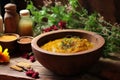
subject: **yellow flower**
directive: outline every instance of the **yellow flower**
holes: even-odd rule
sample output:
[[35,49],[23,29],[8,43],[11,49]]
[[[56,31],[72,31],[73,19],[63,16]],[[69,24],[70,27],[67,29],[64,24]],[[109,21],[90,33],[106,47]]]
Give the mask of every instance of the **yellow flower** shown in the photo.
[[2,53],[2,49],[3,51],[1,44],[0,47],[0,62],[9,62],[10,60],[10,58],[9,53],[7,47]]

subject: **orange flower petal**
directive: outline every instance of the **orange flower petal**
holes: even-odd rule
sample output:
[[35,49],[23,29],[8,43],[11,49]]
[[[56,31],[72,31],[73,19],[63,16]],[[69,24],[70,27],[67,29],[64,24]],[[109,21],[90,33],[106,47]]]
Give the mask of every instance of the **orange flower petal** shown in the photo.
[[0,44],[0,55],[2,52],[2,46]]
[[5,49],[2,54],[2,46],[0,44],[0,62],[9,62],[10,61],[10,57],[9,54],[8,49]]

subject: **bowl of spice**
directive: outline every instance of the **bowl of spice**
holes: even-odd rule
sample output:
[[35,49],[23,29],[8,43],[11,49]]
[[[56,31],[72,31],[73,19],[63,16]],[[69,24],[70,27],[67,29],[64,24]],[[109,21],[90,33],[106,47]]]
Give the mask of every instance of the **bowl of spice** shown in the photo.
[[78,74],[89,69],[96,63],[97,63],[102,54],[101,55],[102,48],[104,45],[105,41],[103,37],[96,33],[88,31],[82,30],[70,29],[66,29],[64,30],[58,30],[44,33],[37,36],[33,39],[31,43],[32,47],[32,51],[33,51],[35,57],[39,62],[41,64],[46,68],[54,73],[56,73],[60,75],[73,75]]
[[17,41],[19,50],[22,52],[31,52],[32,51],[31,46],[31,42],[33,38],[32,36],[21,36]]
[[19,37],[19,35],[14,33],[3,33],[5,34],[1,34],[0,37],[0,45],[4,48],[2,49],[8,48],[10,54],[11,54],[16,51],[14,50],[17,50],[17,40]]

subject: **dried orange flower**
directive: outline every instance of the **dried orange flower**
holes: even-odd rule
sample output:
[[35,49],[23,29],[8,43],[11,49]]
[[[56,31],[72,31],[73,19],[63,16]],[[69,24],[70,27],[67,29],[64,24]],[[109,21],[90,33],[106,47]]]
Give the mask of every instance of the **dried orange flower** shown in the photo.
[[9,62],[10,60],[10,58],[9,53],[7,48],[2,52],[3,49],[1,45],[0,46],[0,62]]

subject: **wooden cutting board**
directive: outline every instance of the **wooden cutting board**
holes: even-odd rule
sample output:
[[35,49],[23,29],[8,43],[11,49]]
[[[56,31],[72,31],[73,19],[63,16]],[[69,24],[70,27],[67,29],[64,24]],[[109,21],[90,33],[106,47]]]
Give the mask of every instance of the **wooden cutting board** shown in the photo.
[[52,75],[52,73],[41,65],[41,64],[37,62],[39,61],[36,61],[33,63],[26,59],[19,57],[15,57],[17,58],[12,58],[10,59],[10,63],[8,63],[0,64],[0,80],[34,80],[34,79],[27,76],[26,77],[25,71],[23,72],[19,72],[10,68],[11,65],[14,65],[19,62],[26,62],[30,64],[34,70],[39,72],[41,76],[44,75]]

